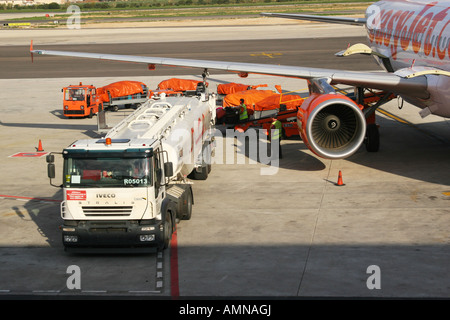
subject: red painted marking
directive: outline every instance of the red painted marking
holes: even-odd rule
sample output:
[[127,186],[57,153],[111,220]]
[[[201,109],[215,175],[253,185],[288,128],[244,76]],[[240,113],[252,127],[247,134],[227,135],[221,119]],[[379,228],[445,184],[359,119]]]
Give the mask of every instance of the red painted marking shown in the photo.
[[177,237],[177,232],[176,229],[172,235],[172,237],[170,245],[170,258],[171,280],[171,297],[177,299],[179,296],[179,283],[178,262],[178,258]]
[[22,152],[11,155],[10,157],[41,157],[49,153],[47,152]]
[[19,196],[5,195],[0,195],[0,198],[4,198],[19,199],[31,200],[38,201],[56,202],[61,202],[61,200],[47,199],[40,198],[28,197]]

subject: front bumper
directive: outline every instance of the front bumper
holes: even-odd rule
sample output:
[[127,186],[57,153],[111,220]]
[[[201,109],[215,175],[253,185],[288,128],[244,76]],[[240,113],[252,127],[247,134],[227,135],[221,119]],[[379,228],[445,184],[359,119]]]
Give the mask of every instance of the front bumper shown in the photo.
[[64,108],[63,113],[66,116],[85,116],[86,114],[85,110],[65,110]]
[[156,248],[161,247],[163,240],[163,224],[158,220],[146,220],[138,221],[134,220],[130,221],[126,220],[120,221],[68,221],[67,219],[61,227],[62,231],[62,241],[66,251],[95,251],[99,249],[133,249]]

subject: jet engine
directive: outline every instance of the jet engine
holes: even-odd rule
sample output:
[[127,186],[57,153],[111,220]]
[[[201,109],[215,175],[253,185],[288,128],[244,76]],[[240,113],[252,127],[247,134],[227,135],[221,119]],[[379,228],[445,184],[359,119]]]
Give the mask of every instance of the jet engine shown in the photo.
[[366,132],[366,120],[361,110],[355,102],[346,96],[338,94],[319,94],[313,93],[303,103],[297,114],[298,127],[303,141],[312,152],[321,157],[331,159],[338,159],[345,158],[356,152],[364,140]]

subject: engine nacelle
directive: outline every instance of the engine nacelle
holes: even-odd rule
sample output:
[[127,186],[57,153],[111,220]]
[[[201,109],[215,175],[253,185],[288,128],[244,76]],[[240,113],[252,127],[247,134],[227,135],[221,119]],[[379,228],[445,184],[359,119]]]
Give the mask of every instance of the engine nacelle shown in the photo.
[[366,120],[361,110],[355,102],[346,96],[338,94],[313,94],[303,102],[303,103],[297,114],[298,127],[303,141],[312,152],[321,157],[329,159],[338,159],[345,158],[356,152],[364,140],[366,132]]

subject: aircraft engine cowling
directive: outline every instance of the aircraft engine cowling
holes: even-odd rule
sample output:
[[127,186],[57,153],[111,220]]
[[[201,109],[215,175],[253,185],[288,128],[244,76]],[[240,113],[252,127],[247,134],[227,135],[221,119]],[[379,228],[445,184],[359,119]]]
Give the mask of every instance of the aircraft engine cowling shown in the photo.
[[329,159],[341,159],[349,156],[356,152],[364,140],[366,132],[366,120],[361,110],[355,102],[349,98],[345,96],[337,94],[313,94],[305,100],[298,112],[297,117],[298,125],[303,141],[313,153],[321,157]]

